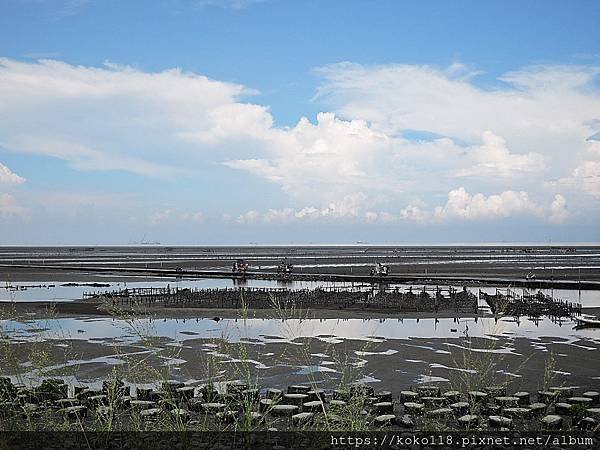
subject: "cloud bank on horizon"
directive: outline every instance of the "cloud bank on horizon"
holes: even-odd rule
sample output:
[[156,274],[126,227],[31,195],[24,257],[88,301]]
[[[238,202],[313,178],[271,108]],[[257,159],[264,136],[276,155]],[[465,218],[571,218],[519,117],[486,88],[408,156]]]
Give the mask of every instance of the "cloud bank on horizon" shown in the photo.
[[[0,155],[60,162],[60,171],[106,176],[106,180],[126,178],[159,184],[175,198],[181,182],[196,187],[200,195],[167,202],[155,200],[141,189],[132,194],[129,183],[115,184],[106,192],[100,182],[93,193],[67,193],[59,181],[43,190],[31,186],[37,172],[23,173],[0,159],[0,223],[9,224],[62,217],[84,223],[90,209],[136,229],[185,226],[250,227],[320,226],[339,223],[362,230],[378,226],[421,229],[468,226],[492,227],[510,220],[548,229],[595,221],[600,214],[600,66],[589,64],[535,64],[501,74],[490,87],[479,82],[480,73],[459,62],[443,68],[434,65],[334,63],[312,69],[319,81],[313,101],[322,110],[314,117],[300,117],[292,126],[283,126],[255,88],[177,68],[153,71],[108,62],[98,66],[76,65],[60,59],[21,60],[0,57]],[[242,176],[249,181],[246,190],[260,192],[253,204],[230,206],[236,190],[228,191],[229,181]],[[208,170],[224,174],[221,187],[206,187],[201,174]],[[216,195],[222,209],[203,207],[207,197]],[[279,200],[272,204],[266,192]]]

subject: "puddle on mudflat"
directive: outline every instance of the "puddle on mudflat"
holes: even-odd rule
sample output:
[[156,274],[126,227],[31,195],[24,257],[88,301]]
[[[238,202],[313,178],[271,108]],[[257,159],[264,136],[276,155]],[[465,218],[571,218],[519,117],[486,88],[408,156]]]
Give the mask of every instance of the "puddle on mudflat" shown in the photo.
[[448,379],[443,377],[426,375],[422,374],[416,379],[414,381],[419,384],[436,383],[440,383],[447,382],[451,381]]
[[[557,324],[547,319],[535,323],[525,320],[517,322],[488,319],[393,319],[376,320],[356,319],[314,319],[280,321],[273,319],[223,320],[216,324],[210,319],[189,320],[175,319],[136,319],[134,327],[144,332],[138,335],[128,323],[115,319],[63,318],[39,321],[1,321],[0,325],[14,344],[27,345],[46,341],[64,348],[71,344],[83,348],[82,359],[70,359],[71,367],[80,366],[86,381],[94,374],[108,373],[122,358],[114,348],[140,344],[140,337],[148,333],[153,337],[150,351],[157,364],[179,379],[184,376],[200,380],[205,378],[202,364],[210,356],[219,363],[217,377],[227,378],[238,372],[241,365],[255,371],[273,385],[314,380],[325,385],[347,371],[340,364],[350,369],[354,381],[380,382],[388,389],[407,386],[414,383],[446,382],[454,377],[476,376],[477,367],[470,367],[463,357],[467,353],[473,359],[491,357],[501,365],[493,372],[504,380],[516,380],[520,383],[532,383],[540,377],[539,366],[551,354],[560,354],[554,375],[558,378],[589,384],[597,374],[593,362],[600,345],[600,330],[575,330],[569,321]],[[104,356],[85,358],[91,349],[108,349]],[[538,361],[529,372],[524,367],[530,358]],[[451,332],[458,327],[461,333]],[[56,370],[67,366],[56,365]],[[468,333],[461,332],[468,327]]]
[[367,375],[355,381],[355,383],[359,384],[370,383],[377,383],[381,382],[381,380],[371,376]]
[[296,375],[305,375],[317,373],[338,373],[340,372],[336,370],[326,366],[320,365],[314,365],[312,366],[304,366],[295,372]]
[[389,350],[379,352],[359,351],[355,351],[355,354],[359,356],[380,355],[392,355],[398,353],[398,350],[391,349],[387,349]]
[[473,374],[477,373],[477,370],[473,369],[469,369],[454,367],[452,367],[437,363],[432,363],[428,365],[430,366],[428,367],[433,368],[451,370]]

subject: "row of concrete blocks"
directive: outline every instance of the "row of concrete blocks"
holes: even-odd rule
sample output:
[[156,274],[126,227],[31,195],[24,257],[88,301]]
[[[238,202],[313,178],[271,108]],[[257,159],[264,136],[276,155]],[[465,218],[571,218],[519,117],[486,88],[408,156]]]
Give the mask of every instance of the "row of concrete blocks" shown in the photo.
[[[560,429],[563,425],[563,415],[577,416],[577,426],[584,429],[591,429],[597,426],[600,415],[600,408],[596,407],[599,403],[600,393],[593,391],[587,391],[579,395],[574,394],[573,388],[565,387],[553,387],[546,391],[537,391],[538,402],[532,402],[533,397],[529,392],[521,391],[508,396],[504,387],[489,387],[481,391],[470,391],[465,394],[454,390],[441,393],[439,386],[418,386],[414,391],[401,391],[400,401],[406,414],[422,416],[442,420],[455,418],[458,425],[464,428],[478,427],[485,422],[480,415],[487,416],[487,425],[491,428],[511,428],[514,421],[523,421],[541,418],[540,425],[546,429]],[[547,414],[553,409],[555,414]]]
[[[428,416],[446,424],[451,426],[453,421],[457,424],[459,428],[472,430],[479,429],[487,424],[487,428],[501,430],[503,431],[512,429],[514,425],[513,418],[505,415],[489,415],[486,419],[478,415],[472,414],[466,414],[458,417],[452,416],[453,410],[438,409],[431,412]],[[392,414],[387,414],[375,417],[374,424],[380,427],[392,426],[397,425],[401,427],[414,427],[414,420],[411,415],[405,414],[400,417]],[[561,430],[566,422],[562,416],[554,414],[549,414],[540,418],[538,423],[540,428],[546,430]],[[583,417],[576,422],[575,427],[584,430],[595,430],[598,426],[598,419],[590,417]],[[538,428],[534,426],[531,428]]]
[[[526,392],[519,392],[507,397],[505,389],[491,386],[483,391],[469,391],[466,396],[469,401],[462,401],[463,395],[457,391],[447,391],[442,394],[438,386],[425,385],[417,386],[414,391],[402,391],[399,396],[406,414],[398,420],[394,414],[394,405],[392,393],[388,391],[374,392],[371,386],[363,385],[353,385],[347,390],[337,390],[327,394],[322,390],[303,385],[289,386],[286,393],[276,389],[267,389],[263,399],[260,391],[242,383],[232,383],[227,385],[227,393],[218,393],[210,385],[197,389],[177,381],[164,382],[160,391],[137,388],[137,399],[130,396],[130,389],[117,381],[105,381],[101,391],[75,386],[73,398],[56,399],[51,405],[61,410],[70,418],[77,419],[86,415],[89,407],[95,409],[101,416],[112,413],[109,404],[138,411],[143,418],[159,417],[165,409],[178,419],[186,419],[190,411],[212,413],[226,420],[233,418],[237,412],[231,409],[233,403],[240,409],[259,404],[254,418],[266,413],[273,416],[292,417],[294,421],[306,421],[313,414],[329,408],[341,409],[351,400],[361,398],[362,406],[377,417],[375,422],[389,423],[398,422],[408,426],[412,421],[411,415],[424,415],[435,418],[453,417],[459,419],[457,423],[466,425],[479,423],[480,418],[474,412],[489,414],[491,426],[506,424],[513,419],[527,419],[540,416],[548,412],[548,404],[540,402],[530,403],[531,395]],[[591,390],[575,397],[572,388],[556,387],[538,393],[538,400],[545,400],[554,405],[555,415],[570,413],[574,406],[587,408],[590,422],[597,419],[600,409],[590,407],[597,404],[600,394]],[[48,380],[41,384],[47,387],[40,392],[49,391],[49,385],[65,397],[67,386],[60,380]],[[27,412],[36,411],[36,404],[27,402]],[[560,402],[565,396],[567,403]],[[109,402],[111,396],[116,402]]]

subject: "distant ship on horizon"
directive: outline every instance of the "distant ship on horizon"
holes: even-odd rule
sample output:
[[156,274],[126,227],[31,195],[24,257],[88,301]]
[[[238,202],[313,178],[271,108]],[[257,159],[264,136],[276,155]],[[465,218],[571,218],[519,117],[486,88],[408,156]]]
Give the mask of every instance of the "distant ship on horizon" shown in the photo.
[[144,234],[140,241],[132,241],[127,244],[130,245],[161,245],[161,242],[155,241],[154,242],[146,240],[146,234]]

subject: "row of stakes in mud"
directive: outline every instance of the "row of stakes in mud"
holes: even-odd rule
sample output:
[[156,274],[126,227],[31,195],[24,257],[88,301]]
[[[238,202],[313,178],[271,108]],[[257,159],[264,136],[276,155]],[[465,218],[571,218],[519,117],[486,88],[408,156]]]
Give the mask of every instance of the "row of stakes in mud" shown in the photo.
[[438,385],[418,385],[395,396],[389,391],[375,391],[370,385],[354,384],[347,389],[328,391],[306,385],[290,385],[285,392],[279,389],[257,389],[240,382],[225,383],[225,392],[218,392],[213,385],[188,386],[178,381],[165,381],[159,390],[137,387],[135,397],[131,396],[131,387],[117,380],[104,381],[101,390],[80,386],[69,387],[62,379],[47,379],[36,387],[13,384],[9,378],[0,378],[0,417],[15,416],[29,417],[39,415],[44,411],[53,411],[66,421],[83,422],[101,418],[113,417],[118,412],[126,412],[149,425],[166,417],[191,426],[208,417],[223,424],[234,424],[242,416],[273,431],[295,427],[310,428],[322,414],[327,413],[329,423],[343,424],[342,417],[353,407],[376,428],[417,428],[428,419],[455,429],[543,429],[550,430],[567,429],[598,430],[600,418],[600,392],[568,387],[554,387],[536,393],[518,392],[508,395],[504,387],[488,387],[480,391],[461,392],[452,390],[442,392]]

